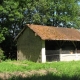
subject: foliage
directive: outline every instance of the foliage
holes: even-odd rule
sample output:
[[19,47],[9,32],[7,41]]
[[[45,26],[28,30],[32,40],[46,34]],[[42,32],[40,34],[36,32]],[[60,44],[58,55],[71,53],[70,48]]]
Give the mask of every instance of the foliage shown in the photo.
[[29,0],[29,3],[28,1],[26,11],[24,17],[25,15],[26,19],[24,18],[25,19],[27,23],[32,23],[46,25],[61,26],[66,27],[66,26],[70,27],[73,26],[73,28],[75,23],[75,25],[78,24],[74,22],[78,20],[79,5],[74,1],[76,0],[66,0],[68,1],[64,0],[47,0],[49,1],[44,0],[40,0],[36,1],[36,0],[31,2],[31,0]]
[[80,12],[79,13],[80,6],[78,4],[78,0],[66,0],[68,1],[64,0],[46,0],[48,1],[44,0],[19,0],[15,1],[17,0],[4,0],[0,6],[0,19],[1,27],[5,26],[9,31],[11,36],[12,35],[14,38],[18,32],[22,27],[23,29],[23,25],[26,23],[32,23],[46,25],[61,26],[66,27],[64,26],[72,27],[70,26],[77,27],[75,26],[79,27],[79,22],[80,22],[78,18],[79,15],[78,15]]
[[5,59],[5,57],[3,53],[4,53],[3,50],[0,49],[0,61]]
[[8,33],[7,28],[4,27],[3,30],[0,26],[0,44],[4,39],[5,41],[5,35]]
[[46,25],[61,26],[65,26],[63,27],[68,26],[77,25],[78,16],[80,7],[77,2],[79,1],[77,0],[66,0],[68,1],[64,0],[46,0],[48,1],[44,0],[19,0],[15,1],[17,0],[4,0],[2,4],[0,6],[0,12],[1,26],[4,25],[10,30],[12,30],[12,32],[9,32],[13,34],[11,35],[15,36],[15,35],[19,29],[19,28],[21,29],[23,24],[28,23],[32,23]]

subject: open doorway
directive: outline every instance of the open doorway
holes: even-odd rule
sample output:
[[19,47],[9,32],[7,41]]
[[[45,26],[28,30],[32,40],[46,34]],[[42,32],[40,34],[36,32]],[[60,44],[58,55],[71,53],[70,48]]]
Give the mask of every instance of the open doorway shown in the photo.
[[59,55],[60,53],[59,46],[58,46],[56,41],[50,40],[46,40],[45,43],[46,55],[46,61],[59,61],[60,60],[59,57],[60,59]]

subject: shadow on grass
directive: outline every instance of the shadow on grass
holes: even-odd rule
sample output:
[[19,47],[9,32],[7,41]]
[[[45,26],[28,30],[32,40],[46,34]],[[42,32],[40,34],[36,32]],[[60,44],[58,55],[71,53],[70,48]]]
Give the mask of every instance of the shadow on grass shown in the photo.
[[[8,79],[5,80],[80,80],[80,76],[79,75],[75,75],[70,77],[71,76],[64,75],[60,76],[54,75],[52,73],[48,73],[50,74],[39,76],[40,75],[35,75],[27,77],[18,76],[14,76]],[[0,80],[4,80],[2,79],[0,79]]]

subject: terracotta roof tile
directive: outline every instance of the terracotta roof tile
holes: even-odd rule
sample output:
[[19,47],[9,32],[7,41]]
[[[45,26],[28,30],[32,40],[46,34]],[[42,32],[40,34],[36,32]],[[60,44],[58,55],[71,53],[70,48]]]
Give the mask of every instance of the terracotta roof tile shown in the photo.
[[62,40],[75,41],[80,41],[80,32],[78,30],[70,28],[54,27],[50,26],[47,26],[37,25],[31,24],[27,24],[27,26],[37,34],[37,35],[41,37],[41,39],[46,40]]

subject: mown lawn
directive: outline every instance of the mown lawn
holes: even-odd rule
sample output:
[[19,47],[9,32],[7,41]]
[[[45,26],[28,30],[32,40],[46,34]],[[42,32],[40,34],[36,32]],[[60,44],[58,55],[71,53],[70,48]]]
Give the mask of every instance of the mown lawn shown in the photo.
[[6,78],[9,80],[80,80],[80,61],[63,62],[59,62],[45,63],[36,63],[28,61],[13,61],[7,60],[9,61],[4,61],[0,62],[0,73],[1,73],[0,75],[3,73],[9,76],[9,77]]

